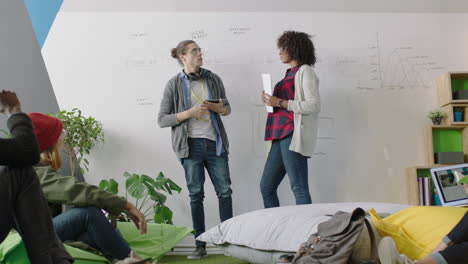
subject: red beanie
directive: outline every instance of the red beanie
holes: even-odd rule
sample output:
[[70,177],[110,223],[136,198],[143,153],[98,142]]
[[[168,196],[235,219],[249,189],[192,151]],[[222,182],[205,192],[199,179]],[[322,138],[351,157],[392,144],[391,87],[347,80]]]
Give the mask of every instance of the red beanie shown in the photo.
[[26,114],[31,118],[33,124],[34,132],[37,138],[41,152],[49,148],[57,142],[62,132],[63,127],[63,123],[58,119],[54,117],[39,113],[30,113]]

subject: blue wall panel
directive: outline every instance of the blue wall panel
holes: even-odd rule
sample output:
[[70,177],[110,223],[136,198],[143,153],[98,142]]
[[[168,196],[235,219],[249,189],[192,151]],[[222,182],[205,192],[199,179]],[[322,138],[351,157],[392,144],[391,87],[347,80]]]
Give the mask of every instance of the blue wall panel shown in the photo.
[[25,0],[26,7],[27,7],[32,24],[39,44],[42,49],[50,29],[59,10],[64,0]]

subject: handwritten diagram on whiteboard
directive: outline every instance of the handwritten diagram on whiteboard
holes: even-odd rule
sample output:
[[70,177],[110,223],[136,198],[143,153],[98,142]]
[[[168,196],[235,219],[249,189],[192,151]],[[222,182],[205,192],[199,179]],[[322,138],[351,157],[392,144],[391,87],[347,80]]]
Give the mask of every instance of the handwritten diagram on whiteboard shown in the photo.
[[[381,34],[377,32],[373,41],[367,47],[367,56],[353,57],[342,57],[337,59],[337,64],[350,67],[354,66],[360,68],[359,75],[355,89],[363,91],[373,91],[385,89],[388,90],[397,90],[421,88],[430,89],[433,85],[432,76],[446,69],[440,62],[437,62],[435,57],[427,53],[421,52],[417,44],[413,45],[408,45],[390,46],[382,41]],[[366,49],[362,48],[363,52]]]

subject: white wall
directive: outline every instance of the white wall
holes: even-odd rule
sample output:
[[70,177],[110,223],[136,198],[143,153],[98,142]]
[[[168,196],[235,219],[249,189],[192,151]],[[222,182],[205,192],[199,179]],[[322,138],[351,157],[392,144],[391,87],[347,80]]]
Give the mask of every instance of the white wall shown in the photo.
[[[77,107],[103,121],[106,134],[106,143],[92,152],[90,173],[85,176],[88,182],[97,183],[102,179],[114,177],[123,183],[121,176],[124,171],[154,175],[161,170],[185,188],[183,193],[170,198],[169,205],[175,210],[175,224],[191,226],[188,196],[182,168],[172,151],[170,140],[170,129],[159,129],[156,119],[164,85],[181,68],[169,55],[169,50],[181,40],[195,37],[205,52],[205,66],[219,74],[224,81],[233,109],[232,115],[224,118],[231,143],[230,165],[233,183],[234,212],[238,214],[261,208],[262,203],[258,185],[265,161],[266,144],[262,141],[265,118],[264,107],[257,102],[261,89],[260,72],[271,72],[275,81],[280,80],[287,67],[279,62],[275,45],[276,38],[285,29],[301,30],[313,34],[319,60],[315,69],[319,77],[323,108],[320,117],[318,146],[309,164],[311,193],[314,202],[371,201],[402,203],[406,201],[406,167],[425,164],[424,129],[429,123],[425,113],[437,106],[435,80],[442,72],[468,69],[468,33],[464,26],[468,18],[466,14],[338,13],[264,13],[92,12],[61,12],[58,17],[42,50],[61,109]],[[218,221],[217,201],[210,182],[206,181],[206,197],[207,227],[214,226]],[[286,179],[278,192],[283,205],[295,203]]]
[[[22,104],[23,111],[30,112],[52,112],[58,110],[58,105],[54,95],[50,81],[42,58],[40,48],[38,44],[26,9],[23,1],[11,0],[0,1],[0,90],[10,90],[16,92]],[[0,114],[0,127],[5,128],[5,116]]]
[[[123,170],[153,174],[160,169],[184,187],[183,172],[171,150],[169,131],[157,128],[155,119],[163,84],[180,68],[168,57],[168,50],[180,40],[201,29],[209,33],[208,38],[198,40],[205,50],[206,66],[220,74],[225,81],[234,109],[232,116],[225,118],[232,144],[231,163],[234,193],[234,207],[237,214],[262,207],[258,184],[264,161],[264,145],[261,139],[264,111],[256,101],[259,87],[258,72],[271,71],[277,81],[286,69],[277,61],[274,39],[286,27],[313,33],[319,59],[316,69],[321,79],[323,106],[318,150],[310,163],[310,182],[314,202],[361,201],[403,202],[405,198],[405,167],[425,164],[423,127],[428,124],[424,114],[437,105],[434,78],[443,71],[468,69],[466,15],[450,13],[468,13],[468,2],[463,0],[394,0],[330,0],[324,1],[300,0],[294,5],[285,5],[279,0],[241,1],[216,1],[88,0],[65,0],[44,52],[48,68],[62,108],[78,107],[104,121],[107,136],[105,145],[97,149],[92,156],[92,166],[87,180],[97,184],[101,178],[119,177]],[[0,1],[0,89],[10,89],[18,92],[25,111],[52,112],[58,108],[23,1]],[[369,79],[371,48],[375,45],[378,32],[382,57],[390,58],[393,51],[406,57],[426,55],[425,63],[437,63],[432,69],[411,71],[422,76],[415,86],[406,81],[402,89],[383,88]],[[168,202],[175,212],[175,224],[190,225],[186,187],[181,195],[175,196]],[[211,184],[207,184],[207,222],[209,227],[217,223],[217,205]],[[220,33],[235,24],[253,28],[246,37],[249,44]],[[281,200],[286,204],[293,204],[292,196],[285,181],[280,189]],[[219,43],[238,43],[227,50],[236,54],[227,57],[218,48]],[[402,76],[397,67],[383,68],[388,78],[393,71]],[[163,26],[176,22],[172,36]],[[240,123],[251,124],[250,129],[238,129]],[[210,28],[211,21],[219,21],[219,27]],[[202,12],[213,12],[205,15],[213,20],[204,21]],[[246,60],[239,60],[238,47],[245,49],[240,53]],[[408,14],[387,14],[392,13],[421,13],[422,17]],[[189,12],[190,24],[181,12]],[[270,22],[277,22],[281,24],[273,28]],[[322,12],[343,12],[329,15]],[[157,58],[157,64],[152,66],[153,58]],[[374,90],[358,89],[372,86]],[[134,37],[147,32],[138,40]],[[443,16],[432,13],[448,13]],[[238,12],[230,14],[215,12]]]

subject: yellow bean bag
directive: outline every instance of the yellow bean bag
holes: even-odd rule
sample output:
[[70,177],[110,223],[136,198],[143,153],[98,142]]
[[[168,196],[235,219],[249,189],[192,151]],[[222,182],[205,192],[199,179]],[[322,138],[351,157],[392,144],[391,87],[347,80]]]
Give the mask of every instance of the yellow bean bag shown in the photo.
[[406,255],[413,260],[421,259],[430,253],[453,228],[460,220],[468,210],[468,208],[431,206],[420,206],[416,207],[410,207],[402,210],[385,218],[381,218],[374,209],[370,210],[372,221],[375,226],[382,236],[391,236],[395,241],[399,252]]

